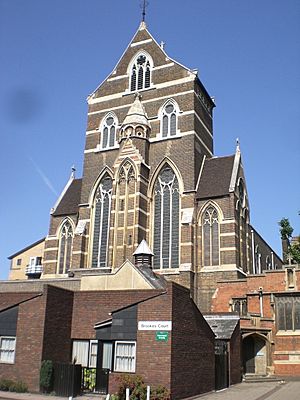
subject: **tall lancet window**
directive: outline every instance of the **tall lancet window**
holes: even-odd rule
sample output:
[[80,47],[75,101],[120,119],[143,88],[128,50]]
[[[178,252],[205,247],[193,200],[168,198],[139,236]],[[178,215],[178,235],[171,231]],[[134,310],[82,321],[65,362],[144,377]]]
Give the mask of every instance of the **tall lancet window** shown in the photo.
[[219,223],[218,212],[213,206],[209,206],[205,211],[202,218],[202,224],[203,246],[203,260],[204,266],[214,266],[219,265]]
[[179,265],[179,215],[180,199],[178,179],[172,169],[167,164],[160,173],[155,183],[154,190],[154,222],[153,229],[154,233],[153,238],[154,264],[155,269],[177,268]]
[[161,134],[163,138],[172,136],[176,135],[177,131],[177,110],[173,102],[168,102],[164,107],[162,111],[161,126]]
[[117,121],[114,115],[109,114],[105,119],[102,125],[102,130],[101,128],[102,133],[101,142],[101,148],[104,149],[115,147],[116,141],[116,137]]
[[71,223],[67,220],[63,224],[60,231],[59,242],[59,248],[58,269],[58,273],[61,274],[67,273],[71,265],[71,258],[73,239],[73,231]]
[[150,87],[151,79],[151,64],[149,59],[143,54],[140,54],[136,59],[132,66],[131,72],[130,83],[130,90],[135,92],[136,91],[143,89],[149,88]]
[[110,218],[111,205],[112,191],[112,181],[111,177],[106,173],[101,180],[96,192],[94,203],[94,217],[93,234],[92,257],[92,261],[91,266],[95,268],[100,268],[107,267],[108,259],[108,242],[109,238]]

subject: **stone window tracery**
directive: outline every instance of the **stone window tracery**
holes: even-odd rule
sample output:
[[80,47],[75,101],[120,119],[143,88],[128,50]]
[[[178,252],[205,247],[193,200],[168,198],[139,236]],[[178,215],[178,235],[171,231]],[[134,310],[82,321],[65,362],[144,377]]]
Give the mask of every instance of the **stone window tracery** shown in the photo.
[[116,118],[112,115],[108,115],[105,119],[102,128],[101,148],[103,149],[107,149],[115,147],[116,143],[116,135],[117,123]]
[[175,268],[179,267],[179,218],[180,202],[179,185],[178,180],[173,170],[167,165],[161,170],[161,171],[156,180],[154,187],[154,221],[153,232],[154,269],[160,269]]
[[174,136],[177,134],[177,109],[174,103],[172,102],[168,102],[164,107],[162,111],[161,122],[161,136],[164,138]]
[[110,176],[106,173],[101,180],[99,185],[97,189],[94,201],[94,211],[93,234],[92,257],[91,267],[95,268],[102,268],[107,267],[108,259],[108,245],[110,222],[111,203],[112,193],[112,180]]
[[144,54],[140,54],[136,59],[132,66],[131,70],[130,79],[130,90],[133,92],[144,89],[149,88],[151,84],[151,64],[149,59]]
[[211,206],[208,206],[203,215],[202,220],[203,249],[203,266],[214,266],[219,265],[219,220],[218,213],[215,207]]
[[70,222],[69,221],[65,221],[62,227],[60,232],[59,243],[59,248],[58,269],[58,273],[61,274],[67,273],[71,265],[71,256],[73,240],[73,230]]

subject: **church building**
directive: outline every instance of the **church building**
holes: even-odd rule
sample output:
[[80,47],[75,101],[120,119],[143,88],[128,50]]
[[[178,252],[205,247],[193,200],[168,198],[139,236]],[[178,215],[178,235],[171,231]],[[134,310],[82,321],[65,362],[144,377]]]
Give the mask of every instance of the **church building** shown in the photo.
[[[192,296],[201,310],[206,312],[210,310],[210,301],[218,279],[235,278],[281,268],[282,262],[250,224],[249,203],[239,143],[234,154],[222,157],[215,156],[213,150],[213,116],[214,102],[201,82],[196,72],[171,59],[148,31],[143,21],[111,74],[88,97],[88,111],[83,173],[82,178],[75,178],[74,171],[59,198],[51,211],[49,231],[44,244],[41,279],[79,277],[83,274],[95,275],[112,273],[127,260],[133,261],[133,254],[144,238],[153,254],[153,270],[168,279],[190,288]],[[26,274],[30,278],[30,268]]]
[[[203,346],[195,345],[199,355],[204,347],[213,349],[213,335],[208,322],[223,323],[228,313],[244,316],[248,313],[247,298],[261,298],[259,287],[248,285],[249,278],[285,275],[281,259],[270,247],[251,225],[248,195],[239,142],[233,154],[225,156],[214,156],[213,112],[215,104],[195,71],[179,63],[167,55],[162,44],[158,44],[142,21],[136,33],[110,75],[87,97],[88,109],[83,171],[82,178],[77,178],[74,171],[50,213],[50,227],[46,237],[32,245],[33,256],[29,246],[9,257],[12,261],[9,281],[0,283],[0,293],[19,292],[21,298],[12,300],[14,308],[25,301],[41,301],[27,293],[41,293],[44,284],[55,302],[54,290],[69,307],[69,340],[64,350],[64,361],[70,361],[78,349],[85,349],[81,341],[89,339],[88,347],[91,354],[95,340],[106,341],[108,325],[112,336],[115,314],[125,307],[138,307],[138,320],[154,318],[145,305],[155,301],[163,308],[164,301],[153,300],[147,290],[172,299],[174,310],[164,319],[169,320],[185,313],[177,307],[177,297],[181,292],[188,309],[197,306],[199,315],[189,311],[195,343],[199,337]],[[260,372],[273,373],[271,337],[275,332],[275,313],[267,312],[268,321],[262,328],[252,323],[253,319],[241,319],[241,329],[245,339],[257,334],[270,343],[264,367]],[[198,394],[212,389],[211,380],[207,387],[184,393],[182,388],[176,387],[176,377],[166,378],[167,385],[176,398]],[[225,339],[230,341],[234,329],[235,350],[239,348],[238,334],[239,322],[235,317],[234,327]],[[105,300],[105,290],[114,304],[111,310],[105,302],[106,313],[96,311]],[[241,374],[239,366],[231,374],[230,383],[239,382]],[[134,339],[127,338],[127,350],[135,353]],[[273,299],[274,285],[268,288],[268,299]],[[251,355],[246,351],[248,359],[257,355],[251,342]],[[254,306],[255,322],[263,317]],[[90,310],[89,316],[80,316],[86,308]],[[234,353],[237,361],[240,357],[239,349]],[[43,349],[43,360],[50,351]],[[279,292],[285,291],[287,286],[281,285]],[[210,312],[218,313],[217,317],[211,318]],[[21,263],[25,255],[29,262]],[[201,313],[207,315],[206,323]]]

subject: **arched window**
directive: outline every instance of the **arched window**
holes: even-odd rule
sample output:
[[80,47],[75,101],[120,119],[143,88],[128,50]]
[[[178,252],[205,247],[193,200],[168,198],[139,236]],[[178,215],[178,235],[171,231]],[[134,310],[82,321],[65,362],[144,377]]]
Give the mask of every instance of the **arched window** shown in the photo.
[[106,116],[102,125],[101,134],[102,132],[101,143],[101,147],[102,149],[106,149],[115,147],[116,141],[116,137],[117,121],[113,114],[108,114],[110,115]]
[[216,209],[212,206],[208,206],[204,213],[202,217],[202,224],[203,246],[203,266],[214,266],[219,265],[219,222],[218,213]]
[[266,259],[266,268],[267,270],[271,270],[272,268],[272,266],[270,256],[267,256]]
[[149,59],[144,54],[140,54],[136,59],[132,66],[130,74],[130,90],[134,92],[143,89],[149,88],[151,83],[151,64]]
[[161,114],[161,136],[164,138],[176,135],[177,131],[177,108],[173,101],[169,101],[163,108]]
[[99,185],[96,191],[94,202],[94,211],[93,234],[92,255],[92,259],[91,266],[94,268],[103,268],[107,266],[108,258],[108,245],[110,222],[111,201],[112,195],[112,180],[110,176],[106,173],[101,180]]
[[155,269],[177,268],[179,265],[179,210],[180,204],[179,185],[178,180],[174,172],[169,165],[165,165],[158,176],[154,186],[154,222],[153,229],[154,233],[153,238],[154,264]]
[[73,230],[70,222],[68,220],[63,223],[63,224],[60,231],[59,242],[59,248],[58,269],[58,273],[61,274],[67,273],[71,265],[71,257],[73,238]]

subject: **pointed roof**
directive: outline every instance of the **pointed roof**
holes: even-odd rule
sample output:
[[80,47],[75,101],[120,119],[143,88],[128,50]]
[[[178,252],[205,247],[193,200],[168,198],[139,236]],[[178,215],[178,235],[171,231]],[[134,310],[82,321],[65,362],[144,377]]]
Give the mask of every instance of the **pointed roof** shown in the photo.
[[123,122],[122,126],[129,125],[129,124],[140,125],[144,125],[150,127],[146,113],[144,107],[141,102],[141,96],[138,92],[137,94],[136,92],[135,99],[128,112]]
[[197,192],[197,199],[203,199],[217,197],[229,194],[230,189],[230,185],[232,174],[235,155],[219,157],[206,158],[203,167]]
[[151,255],[153,256],[154,254],[149,247],[145,239],[143,239],[140,243],[139,245],[133,254],[135,257],[135,255],[146,254]]
[[[126,54],[130,49],[131,47],[135,47],[137,43],[142,43],[151,42],[155,43],[157,47],[161,52],[165,60],[167,60],[176,64],[181,67],[189,73],[195,77],[197,76],[197,72],[194,70],[187,67],[169,56],[164,49],[155,39],[151,34],[148,29],[145,21],[142,21],[139,26],[138,29],[131,40],[111,72],[108,75],[87,97],[88,103],[95,96],[97,92],[102,86],[109,78],[113,78],[117,72],[119,66],[124,58]],[[126,72],[122,71],[121,75]]]
[[81,189],[82,179],[75,179],[72,175],[64,188],[55,205],[51,210],[51,215],[55,216],[64,215],[76,214],[78,211],[78,205],[80,202]]

